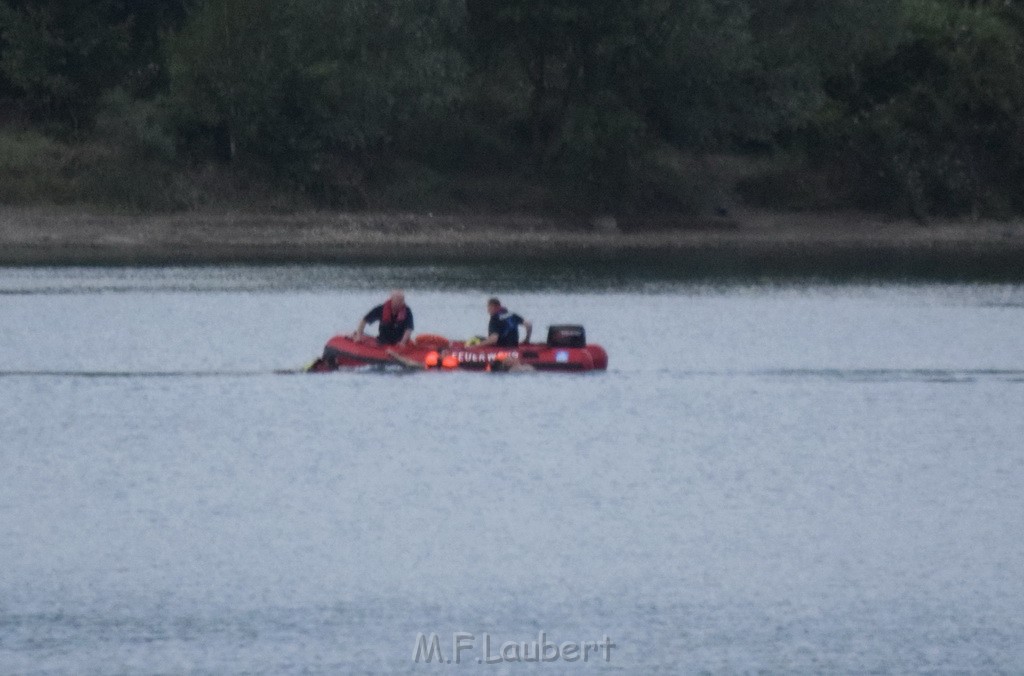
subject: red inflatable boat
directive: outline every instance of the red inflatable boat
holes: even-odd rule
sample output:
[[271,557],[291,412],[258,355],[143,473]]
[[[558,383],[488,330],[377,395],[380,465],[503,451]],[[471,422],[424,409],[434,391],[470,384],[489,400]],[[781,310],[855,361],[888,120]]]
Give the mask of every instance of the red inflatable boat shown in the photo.
[[520,344],[516,347],[478,346],[445,338],[434,334],[421,334],[409,345],[402,347],[379,344],[375,338],[364,336],[358,342],[348,335],[338,335],[328,340],[322,356],[309,367],[310,372],[327,372],[350,367],[400,365],[408,368],[477,370],[482,371],[500,370],[589,371],[606,369],[608,361],[607,353],[600,345],[586,344],[584,327],[574,325],[550,326],[547,343]]

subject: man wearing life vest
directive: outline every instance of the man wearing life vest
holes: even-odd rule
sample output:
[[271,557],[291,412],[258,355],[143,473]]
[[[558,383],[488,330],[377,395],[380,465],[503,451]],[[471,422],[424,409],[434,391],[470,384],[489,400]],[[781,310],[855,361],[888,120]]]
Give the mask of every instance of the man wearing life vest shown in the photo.
[[379,322],[377,342],[381,344],[404,346],[409,343],[414,327],[412,310],[405,303],[403,290],[394,290],[388,300],[370,310],[360,322],[353,336],[356,341],[361,340],[366,325]]
[[480,343],[481,346],[494,345],[504,347],[517,347],[519,343],[519,325],[524,326],[526,330],[525,343],[529,343],[532,331],[532,323],[519,315],[511,312],[502,305],[499,299],[491,297],[487,303],[487,309],[490,316],[487,338]]

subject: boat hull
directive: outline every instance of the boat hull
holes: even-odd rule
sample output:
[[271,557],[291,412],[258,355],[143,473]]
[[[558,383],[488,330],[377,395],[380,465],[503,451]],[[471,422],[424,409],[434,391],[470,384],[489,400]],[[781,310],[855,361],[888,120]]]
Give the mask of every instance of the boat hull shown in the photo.
[[339,335],[331,338],[325,346],[323,356],[308,370],[315,371],[328,371],[347,368],[398,364],[431,368],[436,363],[440,369],[444,357],[449,357],[448,368],[466,370],[487,371],[498,365],[513,364],[526,370],[582,372],[607,369],[607,354],[601,346],[592,344],[579,347],[560,347],[543,344],[525,344],[512,348],[492,346],[473,346],[460,342],[447,341],[436,336],[403,347],[378,344],[376,339],[364,336],[358,341],[347,335]]

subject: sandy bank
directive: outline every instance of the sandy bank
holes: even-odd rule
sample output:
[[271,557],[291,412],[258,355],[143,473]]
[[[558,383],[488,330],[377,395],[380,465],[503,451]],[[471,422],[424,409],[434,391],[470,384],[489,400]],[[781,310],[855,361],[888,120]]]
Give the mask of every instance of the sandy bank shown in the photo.
[[698,274],[802,274],[923,275],[1024,278],[1024,221],[937,222],[926,226],[907,221],[887,221],[856,214],[786,214],[741,211],[724,218],[662,223],[658,229],[599,230],[586,222],[524,216],[310,213],[291,215],[232,213],[197,213],[139,216],[108,215],[61,209],[0,207],[0,264],[141,264],[379,262],[521,260],[575,265],[606,261],[650,262]]

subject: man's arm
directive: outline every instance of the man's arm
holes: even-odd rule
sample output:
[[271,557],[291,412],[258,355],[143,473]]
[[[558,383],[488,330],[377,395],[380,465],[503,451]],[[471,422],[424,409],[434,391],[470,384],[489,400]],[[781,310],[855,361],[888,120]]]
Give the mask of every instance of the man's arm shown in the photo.
[[498,319],[492,315],[488,325],[488,336],[477,345],[481,347],[493,345],[496,345],[499,339],[499,333],[501,325]]
[[527,320],[523,320],[522,324],[526,329],[526,335],[524,341],[525,344],[529,344],[531,339],[532,331],[532,323]]
[[414,330],[414,320],[411,308],[406,307],[407,317],[405,324],[405,329],[402,337],[398,344],[400,346],[405,346],[411,341],[411,337]]
[[382,318],[383,310],[383,305],[375,307],[362,318],[352,336],[356,340],[360,340],[363,336],[364,330],[367,324],[376,322]]

